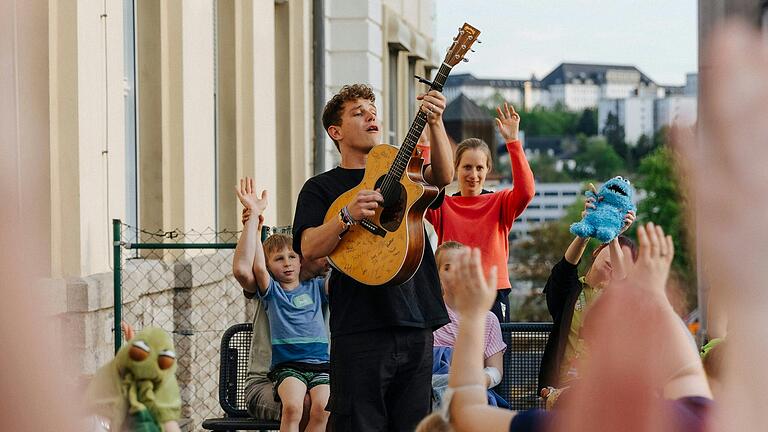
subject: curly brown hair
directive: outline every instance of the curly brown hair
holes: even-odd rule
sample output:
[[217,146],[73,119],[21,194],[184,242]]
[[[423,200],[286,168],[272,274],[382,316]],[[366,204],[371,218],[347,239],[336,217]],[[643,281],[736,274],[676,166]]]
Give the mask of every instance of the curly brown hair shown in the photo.
[[[323,127],[327,132],[330,126],[341,126],[343,109],[346,102],[361,99],[366,99],[375,104],[375,95],[372,89],[368,85],[362,84],[353,84],[351,85],[344,85],[325,105],[322,116]],[[331,137],[338,151],[339,149],[339,143]]]

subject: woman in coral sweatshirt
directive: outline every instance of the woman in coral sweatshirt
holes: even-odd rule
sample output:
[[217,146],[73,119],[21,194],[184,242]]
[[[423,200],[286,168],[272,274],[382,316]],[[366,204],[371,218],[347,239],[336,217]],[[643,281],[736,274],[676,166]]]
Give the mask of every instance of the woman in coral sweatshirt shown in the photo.
[[[505,103],[503,108],[498,106],[496,124],[509,152],[513,183],[513,188],[493,192],[483,189],[487,174],[492,170],[492,161],[489,147],[485,142],[477,138],[466,139],[457,146],[454,161],[460,191],[452,196],[444,196],[440,207],[427,212],[426,217],[436,230],[439,244],[448,241],[457,241],[467,246],[479,248],[482,252],[482,260],[486,273],[494,266],[498,268],[497,297],[491,310],[498,316],[501,322],[508,322],[509,310],[508,298],[511,288],[508,271],[509,244],[508,235],[515,219],[523,212],[535,193],[534,178],[518,136],[520,117],[513,107]],[[501,303],[506,306],[506,314],[502,313]]]

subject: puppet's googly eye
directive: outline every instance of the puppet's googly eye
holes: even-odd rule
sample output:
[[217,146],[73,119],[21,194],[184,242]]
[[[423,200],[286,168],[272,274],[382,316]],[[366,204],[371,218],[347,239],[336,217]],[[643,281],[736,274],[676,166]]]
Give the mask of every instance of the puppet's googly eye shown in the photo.
[[621,176],[620,176],[615,177],[619,180],[623,180],[625,179]]
[[159,353],[158,360],[158,364],[160,369],[164,370],[168,369],[173,366],[176,358],[176,353],[170,350],[165,350]]
[[131,342],[131,347],[129,351],[129,356],[132,360],[137,361],[143,361],[148,357],[151,350],[148,344],[142,340],[139,340]]

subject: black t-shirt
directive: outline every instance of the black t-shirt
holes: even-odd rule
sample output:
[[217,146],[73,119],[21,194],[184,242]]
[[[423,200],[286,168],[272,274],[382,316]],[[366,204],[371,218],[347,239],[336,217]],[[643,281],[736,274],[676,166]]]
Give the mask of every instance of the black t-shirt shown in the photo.
[[[333,268],[329,282],[330,325],[332,336],[354,333],[395,326],[436,329],[449,322],[448,316],[442,296],[437,268],[431,246],[427,240],[419,269],[410,280],[399,285],[370,286],[362,284]],[[307,180],[299,194],[293,224],[293,246],[295,251],[301,253],[301,237],[304,230],[322,225],[328,209],[338,196],[359,184],[364,176],[364,169],[346,169],[338,167]]]

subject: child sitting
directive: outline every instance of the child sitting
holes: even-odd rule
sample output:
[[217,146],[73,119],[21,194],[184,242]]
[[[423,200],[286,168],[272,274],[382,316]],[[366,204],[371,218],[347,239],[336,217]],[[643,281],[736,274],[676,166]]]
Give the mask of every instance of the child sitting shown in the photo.
[[[449,241],[440,245],[435,252],[436,261],[443,291],[443,296],[451,322],[433,332],[435,360],[442,363],[438,366],[443,366],[450,363],[450,356],[456,340],[460,317],[454,312],[454,294],[450,286],[442,282],[457,264],[456,259],[465,247],[461,242]],[[485,318],[484,359],[486,386],[489,390],[500,383],[503,375],[503,356],[507,346],[503,341],[499,321],[496,315],[489,310]],[[433,367],[433,386],[435,397],[434,410],[439,405],[442,393],[447,385],[447,367]],[[502,402],[496,394],[491,394],[494,402],[506,405],[506,401]]]
[[[268,377],[274,383],[275,399],[282,401],[281,422],[281,431],[298,431],[303,409],[305,396],[308,392],[311,400],[310,416],[306,431],[325,431],[329,413],[325,410],[330,391],[328,370],[329,366],[328,339],[322,312],[322,303],[326,301],[325,281],[321,277],[300,281],[301,266],[298,254],[293,251],[291,237],[283,234],[269,236],[262,248],[260,235],[254,233],[257,223],[267,204],[266,192],[262,192],[261,198],[256,197],[251,179],[245,179],[237,191],[241,203],[250,210],[251,216],[238,243],[235,260],[235,275],[246,292],[257,293],[263,302],[270,325],[272,352],[272,361]],[[248,271],[240,271],[239,261],[245,256],[245,261],[253,255],[251,278],[246,278]]]

